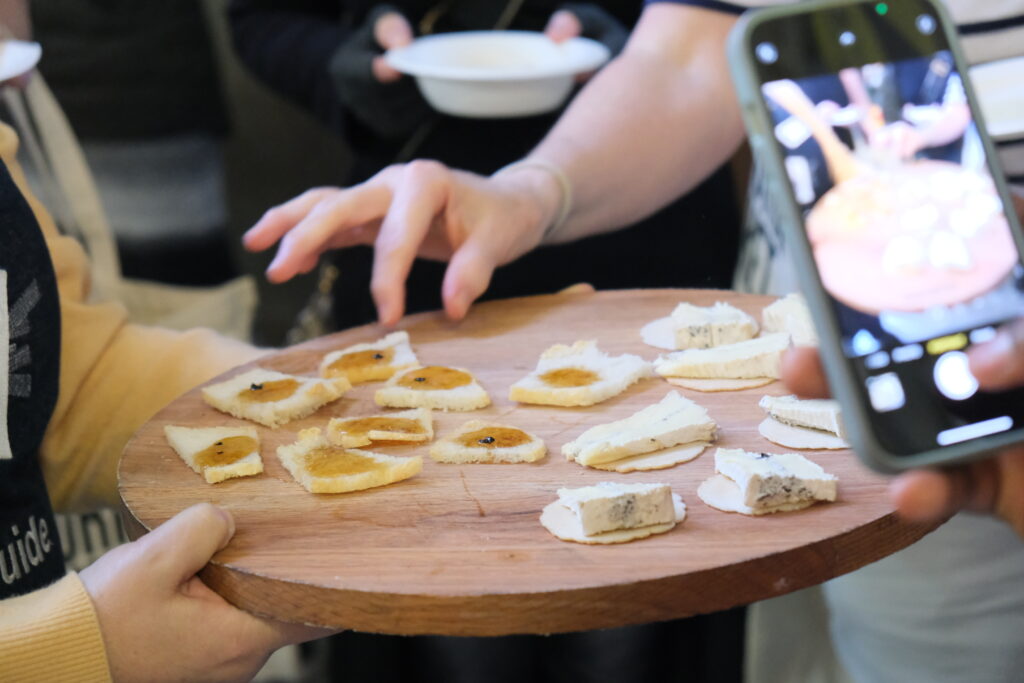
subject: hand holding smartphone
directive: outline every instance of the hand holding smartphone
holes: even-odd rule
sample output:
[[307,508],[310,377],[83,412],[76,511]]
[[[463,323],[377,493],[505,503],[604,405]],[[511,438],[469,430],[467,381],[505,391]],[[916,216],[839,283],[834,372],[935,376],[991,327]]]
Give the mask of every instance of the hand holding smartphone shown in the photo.
[[730,39],[730,59],[754,153],[770,179],[805,294],[819,328],[822,358],[832,388],[841,402],[853,446],[867,465],[888,472],[965,461],[1024,439],[1024,390],[985,391],[968,368],[968,349],[994,338],[999,327],[1024,314],[1024,269],[1020,226],[983,126],[951,23],[942,8],[927,0],[892,1],[836,0],[793,4],[743,15]]

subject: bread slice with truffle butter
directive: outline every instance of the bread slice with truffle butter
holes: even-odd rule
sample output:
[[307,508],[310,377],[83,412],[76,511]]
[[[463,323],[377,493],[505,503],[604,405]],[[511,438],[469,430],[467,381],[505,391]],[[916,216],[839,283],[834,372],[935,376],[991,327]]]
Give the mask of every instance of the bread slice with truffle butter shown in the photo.
[[297,442],[277,448],[277,455],[284,466],[298,483],[311,493],[341,493],[362,490],[391,484],[414,476],[422,470],[422,460],[420,456],[398,457],[356,449],[349,449],[332,444],[316,427],[299,431]]
[[535,435],[515,427],[490,421],[480,420],[472,420],[465,423],[454,432],[435,442],[430,449],[430,457],[437,462],[462,464],[469,463],[521,463],[538,461],[546,456],[546,447],[543,441]]
[[420,365],[410,345],[408,332],[396,331],[374,342],[357,344],[326,354],[319,365],[319,374],[324,377],[332,377],[345,376],[353,385],[366,382],[387,380],[399,371]]
[[164,429],[165,436],[171,446],[187,465],[212,485],[230,478],[250,476],[263,472],[263,464],[259,453],[260,443],[256,428],[247,426],[224,426],[200,428],[166,425]]
[[272,428],[311,414],[324,405],[341,397],[351,386],[346,377],[320,378],[287,374],[261,368],[254,368],[222,382],[207,386],[202,389],[202,397],[212,407],[236,417],[251,420]]
[[381,388],[376,391],[374,399],[379,406],[398,408],[416,408],[420,407],[446,411],[468,411],[480,409],[490,405],[489,395],[468,370],[461,368],[441,366],[426,366],[409,369],[396,374]]
[[510,400],[526,403],[563,406],[588,406],[601,402],[621,393],[638,380],[651,376],[651,365],[638,356],[630,354],[612,356],[600,351],[595,341],[576,341],[572,346],[554,345],[543,352],[535,370],[512,385],[509,392]]

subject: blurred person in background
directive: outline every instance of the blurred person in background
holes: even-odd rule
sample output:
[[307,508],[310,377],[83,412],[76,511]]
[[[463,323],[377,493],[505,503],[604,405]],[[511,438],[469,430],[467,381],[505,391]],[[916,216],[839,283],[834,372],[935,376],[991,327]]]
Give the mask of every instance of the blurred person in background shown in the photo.
[[222,143],[229,126],[220,81],[201,0],[168,0],[142,3],[135,0],[34,0],[30,3],[33,37],[44,47],[40,68],[80,140],[115,235],[124,276],[178,284],[201,285],[222,283],[236,275],[229,248]]
[[[504,28],[545,32],[556,40],[582,35],[602,42],[617,55],[640,11],[640,3],[619,0],[588,3],[561,3],[554,0],[399,2],[386,4],[327,0],[232,0],[230,8],[231,29],[238,54],[255,75],[343,136],[353,152],[352,167],[341,184],[361,182],[388,165],[417,157],[437,160],[486,175],[527,154],[558,118],[559,112],[519,118],[475,119],[438,114],[422,98],[413,79],[384,64],[383,51],[408,44],[417,36],[461,30]],[[739,222],[730,177],[722,170],[687,197],[650,216],[639,216],[629,234],[601,235],[566,246],[552,246],[530,254],[495,272],[486,299],[552,292],[583,280],[601,288],[689,286],[728,287],[736,257]],[[372,253],[364,247],[332,254],[333,317],[312,333],[371,322],[376,310],[366,286],[371,277]],[[409,276],[408,301],[410,312],[441,308],[440,287],[444,269],[438,262],[417,259]],[[717,239],[697,242],[686,239],[686,234],[714,231]],[[628,111],[634,103],[624,100],[611,105]]]

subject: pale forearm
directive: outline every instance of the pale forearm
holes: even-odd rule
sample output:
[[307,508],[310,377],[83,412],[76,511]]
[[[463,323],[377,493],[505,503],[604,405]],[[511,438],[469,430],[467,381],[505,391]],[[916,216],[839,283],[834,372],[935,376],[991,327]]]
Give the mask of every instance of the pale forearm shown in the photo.
[[655,5],[646,10],[624,53],[590,82],[548,136],[530,156],[551,162],[566,171],[573,188],[573,209],[565,224],[547,241],[562,242],[616,229],[637,221],[692,189],[732,155],[744,134],[725,59],[725,37],[735,18],[721,13],[673,5]]

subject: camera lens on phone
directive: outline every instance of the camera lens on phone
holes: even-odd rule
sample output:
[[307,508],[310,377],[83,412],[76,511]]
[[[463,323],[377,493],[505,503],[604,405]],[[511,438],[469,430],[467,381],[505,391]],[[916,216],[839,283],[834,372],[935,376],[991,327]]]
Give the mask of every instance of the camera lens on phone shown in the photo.
[[854,45],[856,42],[856,35],[851,31],[843,31],[839,36],[839,43],[841,46],[848,47]]
[[921,14],[916,19],[916,26],[921,33],[925,35],[930,35],[934,33],[937,27],[935,18],[927,14]]
[[775,45],[770,42],[762,42],[755,47],[755,54],[759,61],[764,64],[773,64],[778,60],[779,54]]

